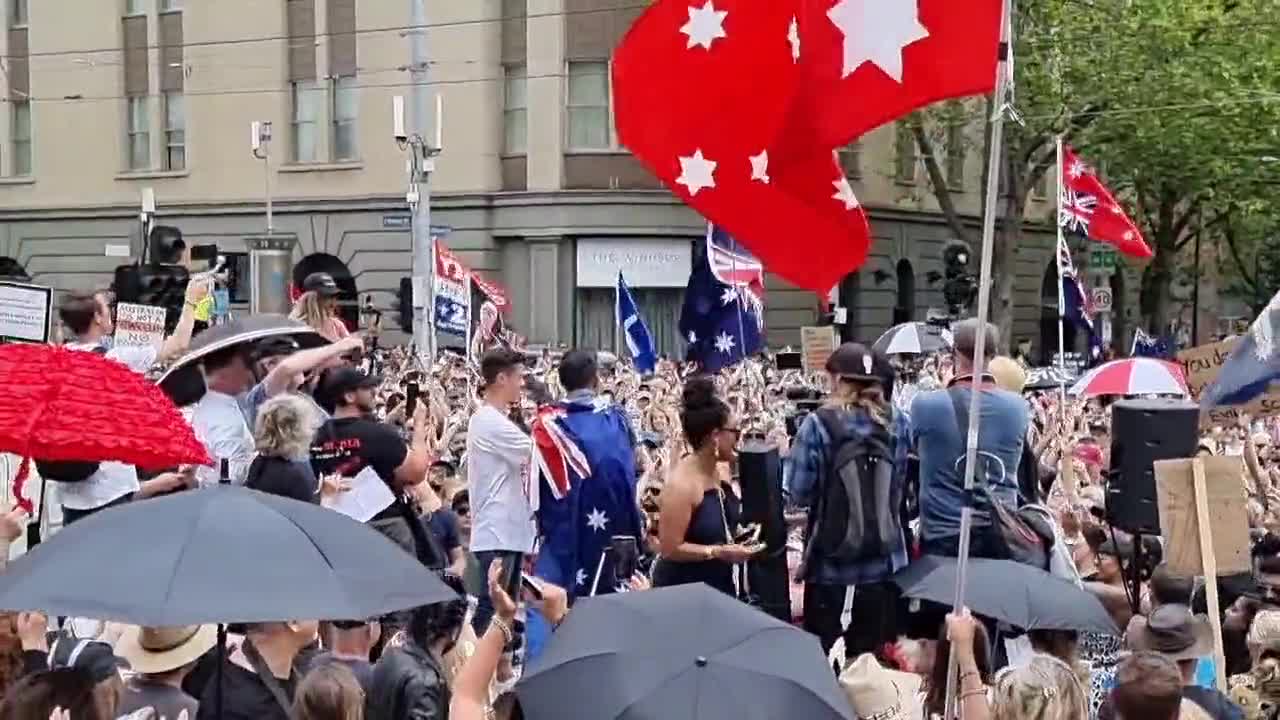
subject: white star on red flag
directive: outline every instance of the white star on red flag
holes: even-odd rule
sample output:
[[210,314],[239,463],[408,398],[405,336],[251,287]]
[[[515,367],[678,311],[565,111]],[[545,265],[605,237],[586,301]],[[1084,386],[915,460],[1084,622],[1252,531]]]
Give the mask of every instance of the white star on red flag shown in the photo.
[[767,150],[762,150],[760,153],[749,158],[752,169],[751,180],[762,182],[767,184],[771,181],[768,174],[769,156]]
[[836,190],[832,198],[841,202],[844,206],[846,210],[853,210],[859,207],[859,202],[856,197],[848,180],[847,177],[842,176],[832,183]]
[[714,6],[712,0],[708,0],[702,8],[689,7],[689,20],[679,31],[688,36],[687,48],[693,48],[699,46],[709,50],[714,40],[727,37],[723,25],[724,20],[728,13],[727,11],[717,11]]
[[898,83],[902,83],[903,67],[902,51],[908,45],[929,37],[929,32],[919,21],[919,10],[917,0],[842,0],[826,13],[830,19],[843,34],[843,76],[847,77],[866,62],[873,62]]
[[681,168],[681,175],[676,178],[676,183],[686,186],[691,196],[696,194],[704,188],[715,188],[715,183],[713,174],[717,165],[715,161],[707,160],[703,155],[701,149],[697,149],[693,155],[688,157],[682,156],[678,158]]
[[798,21],[794,16],[789,26],[788,33],[788,39],[790,43],[793,62],[798,62],[800,58],[801,42],[798,27]]

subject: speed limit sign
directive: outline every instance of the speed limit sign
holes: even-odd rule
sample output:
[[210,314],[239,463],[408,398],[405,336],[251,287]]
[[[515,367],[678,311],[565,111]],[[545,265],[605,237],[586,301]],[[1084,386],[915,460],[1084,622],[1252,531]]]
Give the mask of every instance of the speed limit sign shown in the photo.
[[1091,292],[1091,301],[1094,311],[1099,312],[1108,312],[1112,310],[1113,304],[1113,294],[1111,288],[1101,287],[1094,287]]

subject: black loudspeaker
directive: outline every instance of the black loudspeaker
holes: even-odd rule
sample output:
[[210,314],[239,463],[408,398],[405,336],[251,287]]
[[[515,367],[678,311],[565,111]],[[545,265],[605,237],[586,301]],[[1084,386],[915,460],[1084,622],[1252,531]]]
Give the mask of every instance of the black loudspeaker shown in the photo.
[[774,445],[748,440],[738,451],[739,484],[742,495],[742,524],[760,523],[761,527],[761,541],[765,543],[767,549],[747,565],[747,587],[758,607],[765,612],[785,622],[791,622],[790,589],[786,550],[787,530],[783,514],[781,464],[778,449]]
[[739,484],[742,495],[742,525],[757,523],[761,525],[761,541],[767,544],[769,554],[785,548],[787,532],[783,515],[781,465],[778,449],[773,445],[755,441],[747,441],[738,451]]
[[1160,528],[1157,497],[1153,466],[1154,461],[1193,457],[1199,444],[1199,407],[1192,403],[1176,400],[1123,400],[1112,405],[1112,441],[1110,475],[1106,496],[1106,520],[1115,527],[1134,533],[1160,535]]

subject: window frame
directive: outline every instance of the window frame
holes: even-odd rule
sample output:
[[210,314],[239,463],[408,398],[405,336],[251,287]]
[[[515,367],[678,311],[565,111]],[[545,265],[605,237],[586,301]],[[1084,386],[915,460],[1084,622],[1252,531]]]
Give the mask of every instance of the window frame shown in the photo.
[[[569,154],[613,154],[623,151],[617,140],[614,122],[614,109],[612,101],[612,60],[575,60],[566,62],[566,80],[564,110],[565,114],[564,131],[565,152]],[[599,105],[575,105],[572,101],[572,85],[574,74],[573,69],[575,65],[594,65],[603,66],[605,81],[604,101],[606,141],[604,147],[581,147],[573,145],[572,120],[575,109],[599,109]]]
[[[528,156],[528,84],[527,65],[520,63],[504,66],[503,93],[503,156],[508,157]],[[520,116],[523,134],[517,148],[511,141],[513,124],[512,117]],[[511,103],[513,84],[521,85],[522,104],[514,108]],[[566,126],[566,136],[568,131]]]
[[[316,93],[322,91],[313,81],[292,81],[290,85],[289,150],[288,163],[302,165],[322,162],[320,137],[321,124],[320,111],[323,106],[318,104],[312,109],[310,119],[300,120],[301,101],[305,93]],[[308,158],[302,159],[300,140],[301,134],[298,129],[304,125],[310,126],[312,130],[312,144]],[[315,98],[314,94],[306,97]]]
[[6,18],[8,27],[14,29],[25,28],[29,26],[29,0],[8,0],[9,5],[6,9]]
[[183,9],[182,0],[159,0],[157,11],[158,13],[181,12]]
[[[896,184],[913,186],[917,184],[918,178],[919,152],[913,132],[907,120],[900,120],[895,124],[894,147],[894,180]],[[909,148],[910,166],[906,164],[907,154],[903,151]],[[905,172],[908,166],[910,169],[910,173]]]
[[[148,13],[147,0],[124,0],[124,10],[123,15],[126,17],[131,17],[146,16]],[[139,7],[130,7],[135,5]]]
[[945,168],[945,178],[949,191],[963,191],[965,183],[965,169],[967,157],[967,149],[965,145],[965,132],[966,126],[964,122],[957,120],[947,125]]
[[[30,100],[13,102],[10,117],[10,130],[9,149],[12,160],[10,171],[12,177],[30,177],[34,174],[33,151],[33,130]],[[26,128],[25,137],[20,137],[17,131],[19,114],[25,110],[26,117]],[[26,167],[25,172],[19,170],[18,158],[25,157],[26,161]],[[20,151],[20,145],[25,149]]]
[[[150,96],[143,94],[126,96],[126,163],[126,167],[133,172],[149,171],[153,169],[150,143],[151,139],[150,126]],[[140,140],[140,146],[146,150],[142,164],[135,164],[135,155],[134,150]],[[139,117],[142,121],[140,125],[134,123]],[[135,104],[140,105],[140,111],[135,111]]]
[[[178,90],[164,92],[162,96],[164,126],[163,130],[164,146],[162,156],[162,169],[166,171],[182,171],[188,169],[186,135],[187,131],[184,93]],[[180,126],[175,127],[172,122],[171,109],[176,98],[178,102]],[[173,154],[176,147],[181,149],[182,162],[180,166],[175,166],[173,162]],[[174,142],[174,133],[181,133],[181,142]]]
[[[333,162],[356,162],[360,160],[359,126],[360,94],[356,75],[346,75],[332,78],[329,84],[330,140],[330,154]],[[351,117],[343,118],[339,112],[339,91],[352,93],[354,97],[354,112]],[[338,140],[339,132],[342,127],[349,127],[352,154],[347,157],[340,156],[338,152],[339,144]]]

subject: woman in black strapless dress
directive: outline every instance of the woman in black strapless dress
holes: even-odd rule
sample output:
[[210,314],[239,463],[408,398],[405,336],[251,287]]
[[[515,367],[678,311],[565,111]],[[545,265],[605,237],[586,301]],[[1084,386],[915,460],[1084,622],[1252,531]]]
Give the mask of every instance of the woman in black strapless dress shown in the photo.
[[661,493],[659,524],[660,556],[654,570],[654,585],[659,587],[702,582],[728,594],[736,595],[733,571],[736,564],[744,563],[757,552],[758,548],[734,544],[730,529],[738,527],[740,508],[737,499],[720,478],[719,463],[733,461],[740,431],[728,406],[715,396],[714,386],[710,378],[700,377],[689,380],[684,388],[681,419],[685,437],[693,452],[676,464]]

